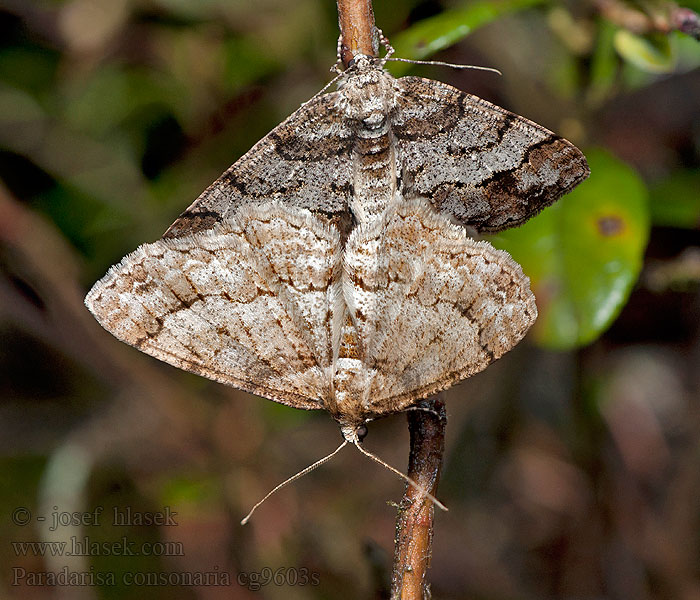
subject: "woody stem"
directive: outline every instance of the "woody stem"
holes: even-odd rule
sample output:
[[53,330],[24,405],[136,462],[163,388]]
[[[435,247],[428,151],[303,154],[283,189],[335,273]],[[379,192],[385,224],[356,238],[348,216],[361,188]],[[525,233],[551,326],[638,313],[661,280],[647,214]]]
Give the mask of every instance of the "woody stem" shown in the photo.
[[[397,519],[391,594],[392,600],[420,600],[430,597],[429,588],[426,575],[431,556],[434,510],[434,504],[413,486],[407,486],[399,508]],[[444,438],[446,423],[446,412],[442,394],[422,402],[419,406],[422,410],[414,410],[407,413],[410,433],[410,450],[408,476],[414,480],[421,488],[435,495],[438,484],[444,449]]]
[[378,52],[378,42],[371,0],[337,0],[341,38],[341,46],[340,57],[346,69],[354,56],[358,54],[369,56],[376,56]]

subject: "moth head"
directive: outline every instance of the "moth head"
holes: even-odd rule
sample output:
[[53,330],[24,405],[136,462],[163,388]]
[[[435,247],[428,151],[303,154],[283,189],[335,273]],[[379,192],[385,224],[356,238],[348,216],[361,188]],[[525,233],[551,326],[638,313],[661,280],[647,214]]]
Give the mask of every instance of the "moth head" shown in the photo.
[[361,443],[368,434],[368,429],[365,422],[355,425],[341,425],[341,432],[345,441],[356,445]]
[[348,70],[353,69],[358,71],[362,71],[367,69],[371,67],[376,61],[373,57],[363,54],[357,53],[359,54],[355,54],[348,64]]

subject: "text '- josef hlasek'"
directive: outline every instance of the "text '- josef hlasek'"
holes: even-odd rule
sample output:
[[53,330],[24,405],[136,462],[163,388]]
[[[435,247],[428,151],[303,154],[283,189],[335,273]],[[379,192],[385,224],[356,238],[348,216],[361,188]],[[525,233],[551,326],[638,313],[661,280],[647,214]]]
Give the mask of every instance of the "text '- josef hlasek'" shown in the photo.
[[[60,527],[99,526],[103,525],[120,526],[177,526],[178,523],[175,518],[178,513],[166,505],[162,510],[151,512],[136,511],[129,507],[114,506],[111,511],[105,511],[104,506],[97,506],[92,511],[78,512],[61,511],[55,505],[49,516],[40,515],[33,518],[38,523],[50,522],[49,531],[55,531]],[[32,515],[30,510],[24,507],[17,507],[12,514],[12,520],[15,525],[22,526],[28,525],[32,520]]]

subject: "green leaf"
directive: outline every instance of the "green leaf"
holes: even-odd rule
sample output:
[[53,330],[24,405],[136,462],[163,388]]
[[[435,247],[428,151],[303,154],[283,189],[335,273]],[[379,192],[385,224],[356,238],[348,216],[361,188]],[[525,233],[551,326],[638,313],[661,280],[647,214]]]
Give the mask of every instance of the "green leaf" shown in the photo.
[[533,329],[534,338],[539,345],[554,349],[569,349],[591,343],[611,324],[624,305],[641,269],[650,226],[646,188],[640,178],[629,166],[602,150],[596,150],[587,155],[592,173],[590,178],[566,197],[523,226],[494,236],[491,241],[495,246],[509,251],[530,278],[532,288],[536,296],[540,315]]
[[[395,56],[403,58],[423,59],[454,44],[468,35],[475,29],[491,22],[507,14],[545,3],[543,0],[508,0],[497,2],[483,0],[470,3],[468,7],[463,9],[448,10],[428,19],[423,20],[392,38],[391,42],[396,51]],[[398,75],[410,69],[410,64],[404,63],[392,63],[391,71]]]
[[634,34],[627,30],[621,29],[615,33],[613,42],[616,50],[621,57],[638,68],[649,73],[665,73],[670,72],[675,68],[676,58],[669,37],[661,34],[655,34],[644,36]]

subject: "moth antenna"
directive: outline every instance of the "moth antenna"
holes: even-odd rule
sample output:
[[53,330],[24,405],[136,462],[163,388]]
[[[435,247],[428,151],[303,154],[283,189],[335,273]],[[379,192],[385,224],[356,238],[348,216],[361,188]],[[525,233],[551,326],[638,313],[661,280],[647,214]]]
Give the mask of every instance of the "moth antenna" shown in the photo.
[[382,60],[382,66],[388,60],[390,60],[391,55],[396,51],[391,45],[388,39],[380,28],[377,28],[377,35],[378,33],[380,43],[385,47],[386,53]]
[[502,71],[494,68],[474,65],[464,65],[444,62],[442,61],[429,61],[409,59],[394,57],[385,57],[385,61],[405,62],[414,64],[431,65],[444,66],[457,69],[471,69],[492,72],[502,76]]
[[342,55],[342,34],[338,38],[336,51],[337,59],[334,65],[330,69],[330,71],[339,74],[343,72],[341,68],[342,62],[341,53]]
[[438,507],[444,511],[448,512],[448,508],[434,496],[405,474],[388,464],[378,457],[369,451],[363,448],[362,444],[359,441],[354,443],[358,450],[374,461],[383,466],[398,476],[421,493],[427,497]]
[[336,455],[348,443],[346,439],[334,451],[290,477],[276,486],[269,492],[258,502],[254,505],[250,511],[241,521],[241,525],[245,525],[250,519],[256,509],[266,501],[269,497],[282,488],[300,478],[319,467]]
[[[339,79],[345,76],[345,72],[340,71],[333,79],[331,79],[328,83],[324,85],[322,89],[315,94],[308,100],[304,102],[299,106],[303,107],[314,100],[321,95],[331,86]],[[335,70],[331,67],[331,71]]]

